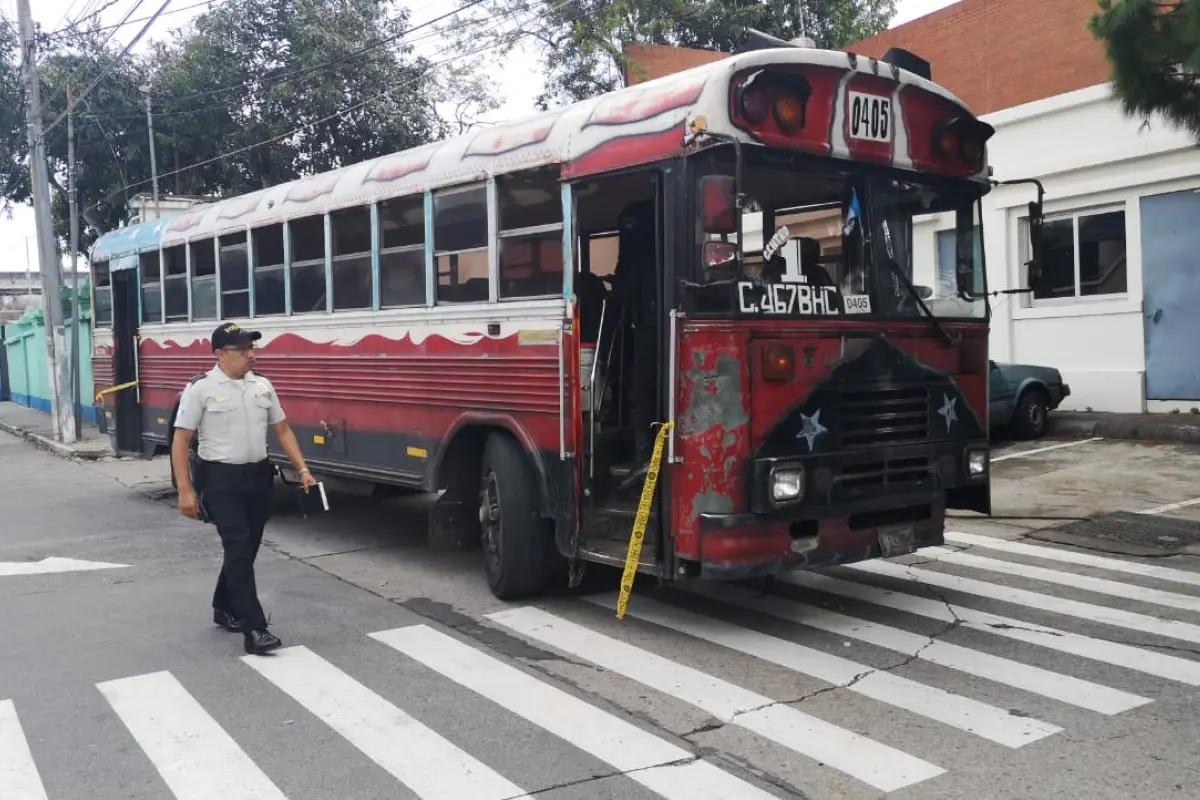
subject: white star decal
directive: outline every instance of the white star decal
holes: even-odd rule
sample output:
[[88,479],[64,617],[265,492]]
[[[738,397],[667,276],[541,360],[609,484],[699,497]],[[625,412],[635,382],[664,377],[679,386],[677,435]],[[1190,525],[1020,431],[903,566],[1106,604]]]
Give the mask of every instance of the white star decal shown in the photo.
[[955,408],[956,398],[952,398],[944,394],[944,403],[937,413],[945,418],[947,432],[950,431],[952,423],[957,421],[957,417]]
[[819,423],[820,408],[810,417],[801,413],[802,425],[802,430],[797,436],[797,438],[804,438],[808,445],[809,451],[813,450],[814,443],[821,433],[826,432],[827,429]]

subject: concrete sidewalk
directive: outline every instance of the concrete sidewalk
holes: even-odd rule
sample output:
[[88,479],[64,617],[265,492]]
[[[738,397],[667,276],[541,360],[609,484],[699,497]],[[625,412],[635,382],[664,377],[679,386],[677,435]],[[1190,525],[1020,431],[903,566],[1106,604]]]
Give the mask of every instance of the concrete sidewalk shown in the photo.
[[1108,439],[1116,439],[1194,444],[1200,444],[1200,415],[1188,414],[1125,414],[1090,412],[1066,412],[1054,411],[1049,414],[1048,437],[1074,439],[1098,437]]
[[84,423],[79,441],[68,445],[55,440],[50,416],[46,413],[11,402],[0,402],[0,430],[23,438],[37,446],[65,458],[96,460],[113,456],[108,435],[100,433],[97,427]]

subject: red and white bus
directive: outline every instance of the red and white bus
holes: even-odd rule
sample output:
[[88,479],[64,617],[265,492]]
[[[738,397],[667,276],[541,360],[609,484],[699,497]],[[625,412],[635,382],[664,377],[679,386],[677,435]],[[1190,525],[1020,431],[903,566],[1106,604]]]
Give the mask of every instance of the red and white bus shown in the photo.
[[[985,147],[992,129],[928,76],[928,64],[902,50],[881,60],[800,46],[750,51],[557,110],[195,208],[183,214],[102,236],[93,251],[97,391],[137,382],[105,396],[107,417],[120,450],[165,451],[173,406],[187,380],[213,364],[207,337],[219,319],[261,331],[256,368],[274,382],[311,466],[329,484],[360,491],[420,490],[440,493],[430,520],[432,540],[482,544],[490,587],[502,599],[534,594],[570,563],[624,564],[641,485],[621,479],[635,471],[633,406],[648,396],[654,421],[673,421],[638,569],[666,581],[692,578],[737,579],[898,554],[942,543],[946,508],[988,511],[988,309],[979,202],[992,185]],[[620,262],[647,281],[650,313],[624,303],[612,285]],[[621,220],[640,207],[655,235],[641,243],[620,236]],[[632,362],[648,351],[655,367],[632,376]],[[281,476],[295,479],[276,447]],[[638,325],[649,349],[634,350]]]

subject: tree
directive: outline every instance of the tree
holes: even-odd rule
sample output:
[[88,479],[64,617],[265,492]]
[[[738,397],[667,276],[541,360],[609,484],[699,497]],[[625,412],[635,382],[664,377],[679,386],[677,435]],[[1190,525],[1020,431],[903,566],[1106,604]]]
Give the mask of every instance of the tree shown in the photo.
[[790,41],[803,33],[821,47],[838,49],[884,30],[894,15],[896,0],[752,0],[735,3],[687,0],[482,0],[460,0],[465,8],[474,8],[474,17],[451,24],[448,30],[462,42],[492,41],[503,56],[521,41],[534,41],[545,69],[547,86],[536,102],[542,109],[587,98],[624,86],[627,66],[624,51],[629,44],[665,44],[729,52],[744,41],[748,26]]
[[1188,0],[1099,0],[1100,12],[1089,20],[1089,30],[1103,45],[1110,64],[1113,89],[1128,116],[1140,116],[1147,120],[1154,114],[1159,114],[1200,138],[1200,2]]
[[233,194],[259,189],[311,172],[327,170],[426,142],[435,135],[438,123],[422,96],[431,86],[426,62],[411,55],[411,46],[403,41],[408,12],[389,13],[390,0],[326,0],[322,2],[281,2],[277,0],[244,0],[215,7],[198,18],[192,29],[159,46],[152,59],[165,134],[186,154],[227,152],[229,156],[189,172],[192,185]]
[[23,167],[28,157],[24,99],[20,70],[20,45],[16,25],[0,17],[0,211],[11,218],[11,204],[27,202],[31,195],[28,170]]
[[57,238],[64,243],[69,242],[68,157],[68,124],[63,118],[68,106],[68,84],[77,95],[95,82],[94,88],[77,102],[74,112],[77,199],[80,212],[80,247],[84,253],[99,234],[117,227],[129,216],[126,202],[130,194],[118,190],[150,174],[149,143],[142,96],[138,88],[147,81],[148,67],[140,59],[119,58],[120,48],[106,43],[92,33],[83,33],[74,38],[71,44],[43,58],[39,67],[42,90],[44,131],[52,198],[52,217]]
[[[39,65],[46,124],[59,120],[67,107],[66,86],[78,94],[96,84],[75,106],[76,147],[82,251],[100,235],[128,220],[130,198],[151,191],[151,165],[145,103],[148,89],[152,106],[160,193],[218,197],[251,191],[423,143],[472,125],[477,114],[496,105],[479,76],[462,67],[452,73],[412,53],[407,10],[394,8],[395,0],[241,0],[212,7],[142,55],[121,53],[98,24],[44,36]],[[10,22],[0,17],[0,200],[5,208],[28,200],[28,166],[19,47]],[[56,235],[67,241],[67,125],[61,121],[46,131]]]

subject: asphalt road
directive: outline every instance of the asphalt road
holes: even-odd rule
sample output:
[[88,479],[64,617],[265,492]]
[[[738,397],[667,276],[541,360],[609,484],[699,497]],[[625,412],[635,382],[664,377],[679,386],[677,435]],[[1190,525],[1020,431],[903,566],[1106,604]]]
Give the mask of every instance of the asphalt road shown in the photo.
[[[244,656],[239,637],[211,626],[209,602],[221,554],[214,531],[127,487],[131,471],[155,472],[161,463],[68,463],[0,433],[0,782],[1,800],[142,798],[342,800],[554,798],[726,798],[1050,800],[1191,798],[1200,795],[1200,558],[1139,558],[1049,543],[1037,531],[1098,510],[1153,511],[1200,520],[1198,473],[1200,453],[1190,448],[1107,442],[1021,444],[994,459],[996,519],[954,519],[946,549],[777,581],[765,598],[748,586],[639,587],[624,621],[614,619],[616,572],[592,568],[583,590],[522,604],[501,604],[487,592],[478,552],[431,552],[423,543],[421,498],[375,502],[336,495],[329,513],[302,519],[285,491],[258,563],[261,596],[287,649],[268,659]],[[30,575],[53,565],[68,572]]]

